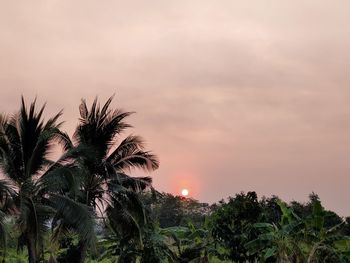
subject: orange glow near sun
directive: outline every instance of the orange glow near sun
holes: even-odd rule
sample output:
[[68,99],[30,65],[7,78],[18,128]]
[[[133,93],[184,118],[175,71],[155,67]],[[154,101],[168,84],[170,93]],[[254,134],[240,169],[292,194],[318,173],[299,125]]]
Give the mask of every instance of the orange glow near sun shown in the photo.
[[182,189],[181,193],[183,197],[184,195],[184,197],[188,196],[189,192],[188,189]]
[[198,179],[197,172],[190,169],[188,170],[190,171],[180,171],[174,174],[173,175],[169,184],[171,185],[171,192],[175,195],[177,195],[183,197],[187,197],[196,198],[198,195],[200,191],[200,182]]

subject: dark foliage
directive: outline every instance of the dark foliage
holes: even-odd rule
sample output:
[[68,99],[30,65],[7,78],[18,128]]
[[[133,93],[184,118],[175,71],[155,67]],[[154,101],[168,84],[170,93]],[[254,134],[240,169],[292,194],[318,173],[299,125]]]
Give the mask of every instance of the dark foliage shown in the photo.
[[245,244],[251,240],[255,239],[257,236],[257,231],[251,225],[260,221],[262,210],[255,192],[248,192],[247,194],[241,193],[236,195],[235,198],[230,197],[227,203],[222,201],[220,205],[213,215],[213,226],[212,233],[216,242],[228,250],[228,253],[221,254],[223,258],[231,260],[235,262],[254,262],[258,255],[250,254],[248,250],[245,248]]

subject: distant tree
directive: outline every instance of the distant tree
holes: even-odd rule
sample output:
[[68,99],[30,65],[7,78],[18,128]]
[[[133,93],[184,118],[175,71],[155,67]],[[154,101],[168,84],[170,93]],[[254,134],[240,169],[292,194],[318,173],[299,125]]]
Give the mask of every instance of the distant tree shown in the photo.
[[260,203],[262,210],[262,219],[260,219],[264,222],[274,223],[277,224],[280,222],[282,215],[281,210],[278,204],[278,203],[280,200],[277,196],[273,196],[269,198],[263,197]]
[[199,228],[203,226],[207,217],[211,213],[212,209],[207,203],[202,203],[192,198],[182,198],[184,214],[183,218],[182,223],[183,226],[187,226],[189,223]]
[[[290,202],[290,206],[293,210],[300,218],[305,219],[311,216],[313,212],[314,207],[320,202],[320,199],[318,195],[312,192],[309,196],[309,201],[306,203],[302,203],[295,201]],[[343,222],[342,218],[338,216],[335,212],[325,210],[324,213],[324,221],[325,227],[329,228],[333,226],[337,225]]]
[[223,201],[219,204],[217,210],[213,212],[211,219],[213,240],[225,248],[228,252],[221,255],[223,258],[231,260],[238,263],[253,262],[255,261],[258,255],[250,253],[245,246],[246,243],[257,238],[258,232],[253,226],[256,223],[260,221],[262,210],[255,192],[248,192],[247,194],[241,193],[236,195],[234,198],[230,197],[227,203]]
[[184,216],[184,212],[182,198],[178,196],[174,196],[170,194],[166,194],[162,197],[160,205],[156,208],[155,213],[157,213],[157,217],[161,228],[164,228],[176,226],[180,226]]
[[187,198],[180,196],[175,196],[169,193],[160,193],[156,191],[148,192],[143,194],[142,198],[145,205],[149,207],[151,216],[154,222],[158,222],[160,227],[164,228],[176,226],[186,226],[190,223],[198,227],[202,226],[205,222],[205,218],[209,215],[212,209],[207,203],[202,203],[196,200],[191,198]]

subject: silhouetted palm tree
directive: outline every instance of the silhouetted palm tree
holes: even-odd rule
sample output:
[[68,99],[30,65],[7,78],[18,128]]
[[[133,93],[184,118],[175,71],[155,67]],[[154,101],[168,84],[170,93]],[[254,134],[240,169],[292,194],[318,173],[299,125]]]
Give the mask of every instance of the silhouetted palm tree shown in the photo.
[[[143,142],[140,137],[131,135],[122,140],[118,143],[120,139],[120,135],[123,131],[131,126],[123,120],[133,113],[119,110],[113,110],[109,108],[112,101],[112,97],[107,100],[101,109],[96,98],[89,110],[85,100],[82,100],[80,107],[80,121],[71,140],[67,134],[61,134],[60,138],[68,155],[72,152],[80,152],[76,160],[81,172],[81,182],[78,201],[94,209],[95,212],[103,216],[106,203],[109,207],[109,211],[114,208],[120,211],[124,211],[124,216],[128,215],[132,222],[132,213],[126,213],[127,209],[131,208],[130,201],[134,204],[133,209],[142,209],[136,197],[133,193],[138,190],[150,185],[152,180],[148,177],[140,177],[136,178],[128,176],[126,172],[133,168],[138,168],[147,171],[151,171],[157,169],[159,165],[157,158],[151,152],[145,151]],[[87,246],[81,240],[79,244],[80,254],[79,262],[84,262]],[[128,217],[123,217],[126,221]]]
[[[63,172],[65,167],[59,164],[54,162],[48,158],[54,144],[55,139],[59,137],[61,133],[59,129],[61,123],[57,122],[61,112],[56,115],[45,122],[42,117],[45,105],[37,113],[35,107],[35,100],[27,110],[23,97],[20,112],[10,117],[0,115],[0,168],[6,178],[1,184],[2,194],[9,193],[13,202],[11,208],[12,215],[14,215],[20,232],[18,243],[18,247],[27,246],[29,262],[34,263],[39,261],[43,251],[43,240],[44,234],[49,227],[49,221],[51,217],[58,214],[67,220],[73,215],[72,211],[74,210],[75,216],[71,221],[71,226],[79,230],[81,237],[90,238],[93,228],[86,225],[83,231],[77,227],[89,221],[90,215],[84,206],[60,194],[61,191],[55,186],[60,186],[59,179],[63,176],[57,176]],[[57,181],[57,184],[52,184],[53,181]]]

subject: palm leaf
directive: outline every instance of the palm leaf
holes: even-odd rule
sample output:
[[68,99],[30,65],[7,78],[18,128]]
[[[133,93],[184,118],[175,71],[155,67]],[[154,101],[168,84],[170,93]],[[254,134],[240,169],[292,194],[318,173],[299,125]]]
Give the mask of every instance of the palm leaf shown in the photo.
[[109,184],[110,188],[111,188],[116,185],[121,185],[126,188],[132,190],[136,192],[139,192],[151,187],[152,182],[152,178],[148,177],[132,177],[122,173],[117,173],[115,177],[109,180]]
[[[53,194],[50,198],[50,202],[51,206],[55,209],[56,213],[54,219],[52,223],[52,229],[61,230],[62,228],[69,229],[73,231],[78,234],[80,239],[90,246],[95,247],[96,239],[94,231],[94,216],[91,210],[86,206],[80,203],[74,201],[64,196]],[[54,234],[54,238],[58,236]]]

